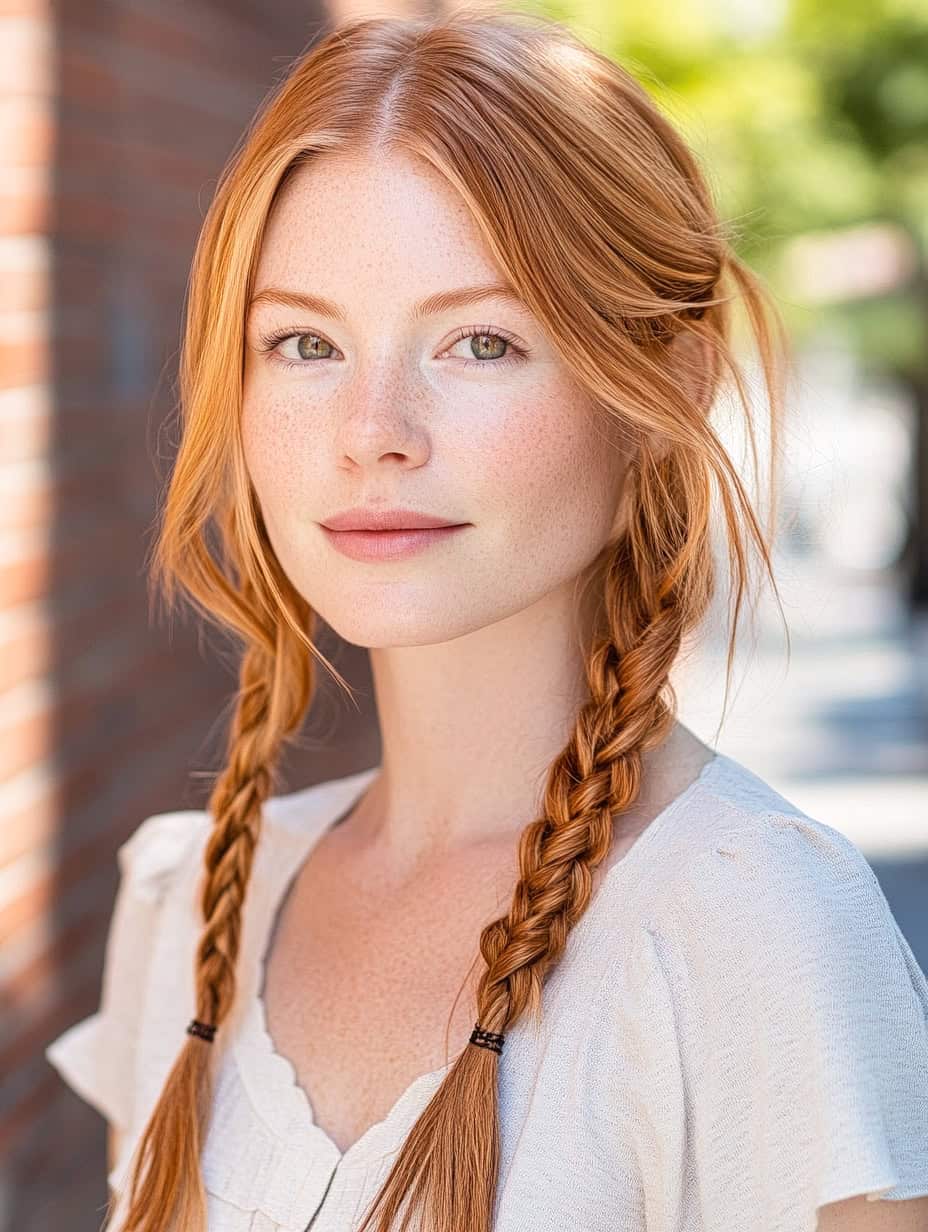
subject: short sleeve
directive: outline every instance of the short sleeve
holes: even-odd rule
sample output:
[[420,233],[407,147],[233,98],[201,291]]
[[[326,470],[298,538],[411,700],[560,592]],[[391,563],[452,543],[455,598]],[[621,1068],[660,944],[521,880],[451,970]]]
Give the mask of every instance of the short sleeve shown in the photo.
[[131,1125],[135,1084],[135,1053],[159,910],[166,888],[195,835],[206,826],[206,813],[194,809],[151,815],[142,822],[116,852],[120,876],[105,945],[100,1009],[71,1026],[45,1048],[45,1055],[67,1084],[113,1125],[124,1131]]
[[[642,989],[679,1055],[654,1059],[644,1068],[662,1077],[662,1088],[679,1096],[666,1104],[684,1123],[667,1130],[682,1142],[676,1165],[654,1152],[649,1184],[655,1195],[663,1182],[679,1191],[682,1223],[722,1232],[763,1225],[765,1232],[816,1232],[818,1207],[858,1195],[874,1199],[904,1199],[928,1195],[928,983],[896,921],[876,877],[860,850],[839,831],[801,815],[777,814],[716,839],[711,850],[696,855],[650,915],[639,957]],[[663,1028],[657,1022],[650,1038],[659,1042]],[[673,1175],[654,1176],[658,1165]],[[679,1073],[678,1087],[665,1079]]]

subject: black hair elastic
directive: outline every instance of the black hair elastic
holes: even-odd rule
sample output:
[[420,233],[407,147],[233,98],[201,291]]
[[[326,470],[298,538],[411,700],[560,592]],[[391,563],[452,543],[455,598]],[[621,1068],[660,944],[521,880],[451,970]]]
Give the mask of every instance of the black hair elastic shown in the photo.
[[504,1041],[504,1035],[487,1031],[480,1028],[479,1024],[475,1024],[475,1028],[470,1037],[469,1042],[492,1050],[499,1054],[502,1052],[502,1045]]
[[205,1023],[193,1018],[186,1029],[187,1033],[200,1037],[208,1042],[212,1042],[217,1028],[215,1025]]

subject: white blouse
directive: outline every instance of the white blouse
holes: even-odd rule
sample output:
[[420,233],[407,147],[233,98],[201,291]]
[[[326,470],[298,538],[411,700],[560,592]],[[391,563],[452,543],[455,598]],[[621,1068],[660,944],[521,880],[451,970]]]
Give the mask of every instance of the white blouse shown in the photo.
[[[494,1232],[815,1232],[818,1206],[856,1195],[895,1200],[928,1194],[928,985],[862,852],[840,832],[807,816],[739,762],[718,752],[695,781],[652,821],[625,855],[608,870],[543,986],[543,1023],[536,1033],[528,1015],[509,1027],[499,1065],[500,1164],[493,1223]],[[264,960],[277,912],[297,871],[319,837],[360,798],[379,766],[268,800],[245,905],[236,1004],[214,1040],[214,1104],[201,1159],[212,1232],[351,1232],[378,1191],[404,1138],[452,1062],[414,1080],[386,1115],[343,1153],[314,1119],[311,1100],[268,1035],[262,998]],[[193,973],[202,851],[212,820],[204,809],[149,816],[118,850],[121,879],[107,942],[101,1006],[49,1044],[45,1054],[70,1086],[124,1133],[121,1151],[108,1180],[121,1197],[110,1232],[123,1226],[129,1159],[194,1014]]]

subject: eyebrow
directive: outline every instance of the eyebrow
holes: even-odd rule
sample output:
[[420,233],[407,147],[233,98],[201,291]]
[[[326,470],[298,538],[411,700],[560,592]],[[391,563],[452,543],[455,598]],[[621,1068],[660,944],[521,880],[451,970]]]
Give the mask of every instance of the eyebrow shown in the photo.
[[[467,307],[491,298],[508,300],[516,306],[524,309],[525,305],[512,287],[504,283],[490,283],[435,293],[413,305],[412,315],[414,320],[420,320],[428,316],[460,307]],[[347,319],[347,313],[339,304],[315,295],[271,287],[262,290],[254,295],[249,304],[249,310],[266,303],[297,309],[343,322]]]

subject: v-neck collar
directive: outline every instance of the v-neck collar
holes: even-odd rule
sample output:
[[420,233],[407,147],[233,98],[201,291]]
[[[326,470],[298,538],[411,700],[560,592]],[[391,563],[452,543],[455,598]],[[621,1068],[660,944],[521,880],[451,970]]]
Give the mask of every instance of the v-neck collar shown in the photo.
[[273,1133],[281,1139],[292,1139],[295,1129],[303,1132],[331,1166],[345,1166],[381,1156],[396,1147],[455,1060],[412,1079],[384,1117],[370,1126],[343,1152],[316,1120],[310,1094],[300,1085],[292,1062],[277,1050],[268,1030],[263,993],[266,961],[278,915],[289,890],[313,847],[344,814],[354,807],[380,769],[378,765],[363,771],[265,802],[265,827],[256,849],[251,888],[256,890],[249,912],[247,900],[243,923],[243,971],[242,994],[232,1046],[236,1067],[254,1109]]
[[[316,1120],[310,1094],[299,1084],[293,1064],[276,1049],[267,1028],[266,1009],[261,994],[271,934],[282,902],[314,844],[358,801],[381,767],[377,766],[282,797],[273,797],[265,803],[266,843],[259,840],[252,879],[255,892],[250,908],[246,900],[242,947],[246,957],[242,995],[233,1032],[233,1057],[253,1107],[276,1137],[286,1140],[305,1135],[308,1145],[320,1152],[331,1168],[368,1161],[396,1149],[456,1058],[412,1080],[382,1119],[373,1124],[343,1152]],[[571,948],[582,946],[588,929],[593,929],[599,912],[606,909],[613,886],[633,877],[645,865],[652,848],[690,798],[732,762],[717,752],[687,787],[661,810],[622,858],[610,868],[584,914],[571,931]],[[523,1022],[511,1026],[508,1035],[519,1034]]]

